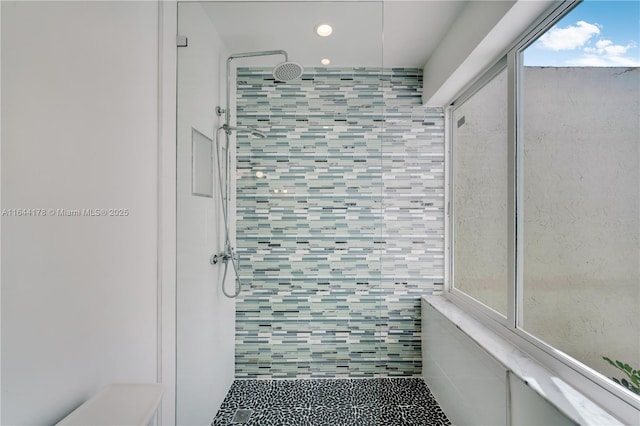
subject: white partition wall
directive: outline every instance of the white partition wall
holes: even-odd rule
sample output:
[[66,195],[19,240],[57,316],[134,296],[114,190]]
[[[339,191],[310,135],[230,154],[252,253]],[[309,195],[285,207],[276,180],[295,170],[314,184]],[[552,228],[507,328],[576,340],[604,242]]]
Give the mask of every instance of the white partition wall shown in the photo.
[[[107,383],[122,381],[155,382],[159,379],[158,255],[158,71],[158,2],[2,2],[2,208],[10,212],[2,216],[2,424],[54,424]],[[86,214],[87,209],[99,211],[94,215]]]

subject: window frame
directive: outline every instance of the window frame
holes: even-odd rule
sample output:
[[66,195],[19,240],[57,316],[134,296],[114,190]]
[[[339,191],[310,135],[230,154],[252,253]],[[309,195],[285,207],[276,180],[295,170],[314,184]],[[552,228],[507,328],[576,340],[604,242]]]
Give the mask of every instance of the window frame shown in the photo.
[[[445,110],[445,255],[444,296],[478,319],[486,326],[538,360],[541,364],[611,413],[625,421],[636,421],[640,407],[640,398],[615,383],[609,378],[522,329],[522,310],[518,308],[523,302],[523,241],[517,237],[522,234],[522,223],[517,220],[522,210],[522,200],[517,197],[524,192],[519,174],[522,169],[522,119],[520,115],[522,108],[522,62],[523,52],[558,21],[580,4],[582,0],[565,0],[553,5],[504,51],[503,55],[466,87]],[[453,239],[455,207],[453,203],[454,178],[452,165],[454,124],[453,115],[457,108],[486,85],[505,68],[507,69],[507,103],[508,121],[507,125],[508,187],[507,203],[508,217],[508,269],[507,312],[506,317],[479,301],[456,288],[453,282],[454,278]]]
[[[510,302],[509,293],[507,295],[507,311],[505,315],[493,309],[453,286],[455,262],[453,254],[455,225],[454,221],[455,203],[448,201],[454,199],[455,178],[454,173],[454,168],[450,161],[447,176],[447,184],[448,188],[447,195],[450,198],[447,201],[449,219],[448,223],[450,247],[448,278],[447,282],[451,284],[446,287],[449,297],[460,305],[462,305],[471,310],[476,303],[482,305],[484,314],[493,320],[505,326],[508,325],[509,317],[509,313],[512,307]],[[483,88],[491,82],[503,71],[508,69],[507,58],[503,57],[498,61],[466,92],[451,105],[446,114],[448,118],[446,125],[447,131],[447,154],[448,159],[453,160],[453,136],[456,124],[454,118],[454,113],[470,99]],[[508,261],[508,282],[511,282],[511,274],[510,261]],[[511,217],[510,211],[510,207],[508,204],[508,216]],[[507,251],[511,253],[510,247],[507,247]],[[511,239],[511,233],[509,233],[509,239]]]

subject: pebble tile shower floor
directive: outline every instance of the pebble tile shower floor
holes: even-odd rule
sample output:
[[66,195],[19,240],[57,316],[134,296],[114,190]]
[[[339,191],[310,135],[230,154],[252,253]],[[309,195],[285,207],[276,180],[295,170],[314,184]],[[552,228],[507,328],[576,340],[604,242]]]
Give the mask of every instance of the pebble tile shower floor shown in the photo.
[[[241,424],[267,426],[275,425],[308,426],[382,426],[419,425],[452,425],[421,378],[375,378],[371,379],[303,379],[281,380],[235,380],[213,422],[211,426],[236,425]],[[250,418],[244,423],[232,422],[237,409],[252,409]]]

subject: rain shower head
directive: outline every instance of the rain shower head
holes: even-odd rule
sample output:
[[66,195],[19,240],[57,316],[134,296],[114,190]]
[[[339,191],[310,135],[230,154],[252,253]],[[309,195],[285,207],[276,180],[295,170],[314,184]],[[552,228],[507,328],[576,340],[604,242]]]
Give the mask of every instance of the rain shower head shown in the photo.
[[268,51],[263,51],[239,53],[235,53],[230,55],[227,60],[227,76],[230,77],[230,64],[233,59],[261,56],[280,55],[284,55],[284,61],[275,66],[272,72],[275,79],[282,82],[288,82],[299,78],[302,76],[304,69],[300,64],[289,61],[287,52],[283,50],[272,50]]
[[221,127],[224,129],[227,134],[231,134],[232,130],[233,131],[244,133],[249,133],[256,137],[265,138],[267,137],[265,133],[262,132],[252,128],[244,127],[229,126],[225,124]]
[[294,62],[286,61],[275,66],[272,72],[274,78],[278,81],[287,82],[298,79],[302,76],[304,69],[300,64]]
[[266,138],[265,134],[257,130],[246,127],[238,127],[230,126],[231,116],[231,107],[230,103],[231,97],[232,73],[231,62],[236,59],[275,55],[280,55],[284,56],[284,62],[276,65],[272,72],[273,76],[277,81],[286,82],[294,80],[301,77],[303,72],[303,67],[296,63],[289,61],[287,52],[283,50],[272,50],[268,51],[262,51],[238,53],[231,54],[227,59],[226,68],[227,73],[226,96],[226,109],[217,108],[216,113],[220,116],[224,110],[225,117],[225,123],[222,128],[228,136],[233,131],[245,133],[249,133],[257,137]]

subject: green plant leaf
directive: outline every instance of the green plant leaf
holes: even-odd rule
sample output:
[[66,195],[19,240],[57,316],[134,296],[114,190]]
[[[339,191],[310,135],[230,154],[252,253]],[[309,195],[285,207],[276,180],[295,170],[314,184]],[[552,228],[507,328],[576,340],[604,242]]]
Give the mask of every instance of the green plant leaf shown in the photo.
[[640,395],[640,370],[636,370],[632,368],[629,364],[616,360],[614,361],[604,355],[602,358],[610,364],[616,368],[624,373],[629,378],[620,378],[622,379],[611,378],[614,382],[630,390],[635,393]]

